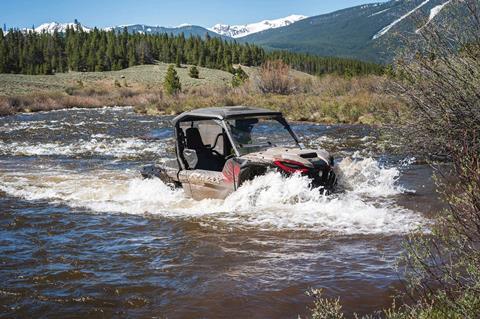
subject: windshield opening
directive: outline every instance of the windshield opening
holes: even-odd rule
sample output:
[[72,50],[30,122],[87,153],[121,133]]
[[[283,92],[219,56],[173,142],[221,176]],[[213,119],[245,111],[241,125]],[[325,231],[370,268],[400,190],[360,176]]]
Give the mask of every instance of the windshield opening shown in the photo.
[[298,145],[294,137],[289,130],[289,126],[283,118],[271,117],[246,117],[244,118],[234,119],[225,121],[240,155],[261,151],[273,147],[296,147]]

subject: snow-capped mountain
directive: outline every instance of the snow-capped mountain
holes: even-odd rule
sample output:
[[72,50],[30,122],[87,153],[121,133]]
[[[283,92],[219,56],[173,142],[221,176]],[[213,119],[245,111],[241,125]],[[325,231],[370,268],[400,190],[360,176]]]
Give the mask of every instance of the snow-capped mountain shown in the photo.
[[272,20],[266,20],[259,22],[250,24],[240,25],[233,25],[217,24],[209,29],[209,30],[224,36],[235,38],[239,38],[244,37],[248,35],[267,30],[287,26],[304,19],[308,17],[301,15],[291,15],[286,17]]
[[155,26],[142,24],[131,24],[129,25],[122,25],[113,27],[105,28],[105,30],[109,31],[113,30],[117,32],[122,32],[126,28],[129,33],[148,34],[169,34],[178,35],[182,34],[187,37],[194,36],[204,37],[207,34],[212,37],[223,37],[223,36],[199,26],[192,25],[188,24],[184,24],[174,27]]
[[[174,27],[153,26],[141,24],[122,25],[104,28],[107,31],[113,30],[118,31],[122,31],[125,27],[130,32],[135,32],[145,34],[150,34],[169,33],[178,34],[183,33],[187,35],[196,35],[203,36],[207,33],[211,36],[217,36],[239,38],[262,31],[287,26],[308,17],[300,15],[291,15],[287,17],[273,20],[266,20],[256,23],[241,25],[226,25],[218,24],[211,28],[207,29],[202,27],[189,24],[184,24]],[[39,33],[45,32],[52,33],[56,31],[60,33],[65,32],[68,28],[79,26],[83,31],[88,32],[94,28],[84,26],[79,23],[68,23],[48,22],[32,29],[27,28],[23,29],[25,32],[32,31]]]
[[[186,36],[198,36],[202,37],[208,34],[212,37],[218,37],[225,38],[225,37],[202,27],[184,23],[175,27],[154,26],[142,24],[133,24],[108,27],[103,28],[103,30],[121,32],[126,28],[129,33],[150,34],[162,34],[164,33],[178,35],[183,33]],[[85,32],[89,32],[93,30],[93,27],[87,27],[78,22],[67,23],[49,22],[33,28],[26,28],[20,29],[24,32],[30,32],[43,33],[41,32],[52,33],[56,32],[62,33],[66,32],[67,28],[76,28],[77,26]]]
[[80,29],[81,29],[86,32],[88,32],[92,30],[91,28],[84,26],[79,23],[68,23],[48,22],[50,23],[46,23],[42,24],[34,29],[22,29],[25,31],[34,31],[38,33],[46,32],[47,33],[53,33],[56,31],[60,33],[65,32],[66,32],[67,28],[76,28],[77,24]]

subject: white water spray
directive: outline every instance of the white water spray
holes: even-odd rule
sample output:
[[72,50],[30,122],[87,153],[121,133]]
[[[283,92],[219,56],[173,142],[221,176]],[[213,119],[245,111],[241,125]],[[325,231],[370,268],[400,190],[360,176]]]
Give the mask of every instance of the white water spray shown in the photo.
[[243,227],[270,230],[302,230],[348,234],[380,234],[405,233],[425,224],[425,220],[418,214],[397,206],[391,198],[404,190],[395,184],[400,172],[395,168],[381,168],[374,159],[353,159],[348,158],[339,163],[340,185],[345,188],[344,192],[330,196],[321,195],[318,189],[311,189],[307,178],[297,175],[286,178],[280,174],[272,172],[246,183],[238,190],[224,200],[211,200],[195,201],[185,197],[182,190],[173,190],[158,180],[143,180],[137,177],[138,172],[128,171],[123,172],[104,170],[80,173],[53,168],[41,170],[34,170],[27,168],[17,171],[0,171],[0,189],[11,195],[33,200],[44,200],[68,205],[72,207],[84,207],[95,212],[113,212],[131,214],[148,214],[181,219],[198,218],[205,220],[205,224],[212,226],[219,222],[230,227]]

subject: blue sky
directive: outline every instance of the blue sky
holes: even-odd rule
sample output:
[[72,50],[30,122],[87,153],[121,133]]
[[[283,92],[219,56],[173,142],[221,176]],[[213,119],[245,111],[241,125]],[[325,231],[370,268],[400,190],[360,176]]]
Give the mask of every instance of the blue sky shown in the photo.
[[282,17],[292,14],[300,14],[311,16],[329,12],[348,7],[371,2],[379,2],[374,0],[238,0],[234,1],[216,0],[138,0],[61,0],[57,1],[49,0],[1,0],[0,9],[0,22],[3,27],[4,22],[9,27],[26,27],[37,26],[42,23],[54,21],[61,22],[72,22],[76,17],[83,25],[103,27],[122,24],[142,23],[154,25],[171,26],[187,23],[209,27],[217,23],[236,24],[241,24]]

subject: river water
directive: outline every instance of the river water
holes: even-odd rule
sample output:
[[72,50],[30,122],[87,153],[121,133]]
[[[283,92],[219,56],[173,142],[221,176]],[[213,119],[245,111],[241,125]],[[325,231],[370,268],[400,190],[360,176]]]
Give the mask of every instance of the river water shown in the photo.
[[304,294],[309,288],[322,288],[327,297],[339,297],[347,313],[366,313],[389,306],[396,289],[401,289],[401,273],[395,270],[405,234],[416,229],[427,231],[431,218],[440,208],[433,189],[430,169],[410,157],[388,154],[377,142],[378,133],[366,126],[294,124],[293,128],[306,144],[325,148],[335,154],[342,192],[326,197],[309,188],[308,181],[299,176],[286,178],[274,173],[255,179],[224,200],[194,201],[185,197],[182,190],[173,190],[158,180],[141,180],[138,171],[143,165],[172,157],[173,139],[168,117],[157,117],[135,114],[131,108],[110,108],[106,109],[78,109],[0,117],[0,315],[8,317],[119,317],[218,318],[294,318],[305,315],[312,300]]

